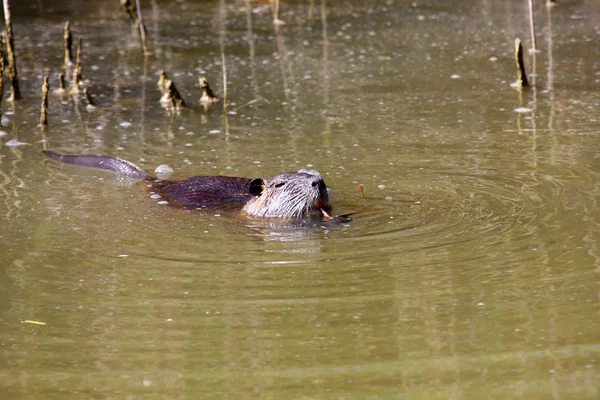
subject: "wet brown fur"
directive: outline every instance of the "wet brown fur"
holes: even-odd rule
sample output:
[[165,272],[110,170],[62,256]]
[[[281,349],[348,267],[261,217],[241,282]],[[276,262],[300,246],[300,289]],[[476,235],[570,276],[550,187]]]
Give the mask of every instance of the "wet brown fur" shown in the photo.
[[322,217],[321,209],[331,211],[326,185],[319,176],[305,172],[280,174],[268,180],[220,176],[197,176],[180,181],[160,180],[148,174],[131,162],[115,158],[100,156],[78,156],[64,155],[49,151],[42,151],[45,155],[57,161],[65,163],[104,170],[125,176],[149,182],[148,186],[151,192],[157,194],[170,205],[186,208],[197,208],[228,204],[244,210],[247,214],[257,217],[296,219],[308,217]]

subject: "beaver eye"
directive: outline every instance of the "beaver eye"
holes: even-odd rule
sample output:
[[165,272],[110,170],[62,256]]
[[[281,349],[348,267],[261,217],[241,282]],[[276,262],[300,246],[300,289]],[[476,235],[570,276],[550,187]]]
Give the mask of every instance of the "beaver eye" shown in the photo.
[[281,182],[274,185],[276,186],[274,187],[279,188],[285,185],[285,182]]

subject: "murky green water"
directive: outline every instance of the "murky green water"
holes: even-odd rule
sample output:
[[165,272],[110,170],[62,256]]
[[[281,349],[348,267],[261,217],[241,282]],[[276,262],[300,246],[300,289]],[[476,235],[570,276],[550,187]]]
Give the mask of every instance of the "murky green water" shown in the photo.
[[[4,102],[0,158],[0,384],[3,399],[159,398],[170,399],[406,399],[459,398],[594,399],[599,397],[600,196],[600,93],[600,5],[595,1],[560,1],[552,10],[538,3],[535,89],[521,94],[509,86],[517,78],[512,57],[515,36],[529,45],[526,1],[416,1],[284,2],[280,16],[287,24],[274,28],[270,9],[253,2],[142,1],[152,52],[144,62],[139,41],[115,2],[40,2],[12,6],[24,101],[13,106]],[[262,178],[302,168],[318,169],[327,183],[337,212],[365,210],[350,223],[298,227],[256,221],[221,209],[187,212],[155,203],[140,183],[131,183],[101,172],[58,165],[40,154],[46,148],[73,154],[98,154],[125,158],[153,171],[160,163],[172,166],[177,178],[210,173]],[[99,108],[91,112],[68,97],[50,96],[49,126],[43,136],[37,127],[42,75],[50,75],[53,86],[62,67],[62,26],[67,18],[84,44],[84,76]],[[225,51],[230,115],[221,117],[222,104],[205,111],[198,103],[197,77],[207,76],[218,94],[223,92],[221,45]],[[156,81],[164,68],[193,109],[171,117],[160,107]],[[11,148],[11,139],[28,144]]]

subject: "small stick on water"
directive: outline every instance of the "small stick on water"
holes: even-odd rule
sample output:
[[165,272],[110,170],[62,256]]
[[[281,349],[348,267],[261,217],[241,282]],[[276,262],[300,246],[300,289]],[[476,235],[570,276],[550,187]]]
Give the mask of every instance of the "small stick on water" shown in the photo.
[[325,210],[321,208],[320,210],[322,213],[324,217],[325,222],[326,221],[330,221],[334,219],[334,217],[331,217]]
[[249,101],[246,103],[239,106],[234,109],[236,112],[243,108],[247,107],[256,103],[259,102],[263,101],[267,103],[271,103],[268,100],[262,97],[258,97]]
[[524,87],[528,87],[529,83],[526,75],[524,63],[523,58],[523,48],[520,39],[516,38],[515,41],[515,61],[517,66],[517,70],[518,78],[516,84],[520,88]]
[[364,198],[364,188],[362,184],[359,184],[357,187],[361,198]]
[[80,93],[80,81],[82,78],[81,54],[82,50],[82,40],[80,37],[78,44],[77,54],[75,68],[71,90],[72,93]]
[[48,101],[49,83],[48,76],[44,76],[44,82],[42,88],[42,101],[41,106],[40,127],[44,127],[48,125],[47,116],[48,105]]
[[88,108],[96,108],[96,105],[93,99],[89,93],[87,88],[84,88],[83,93],[86,101],[88,105]]
[[11,101],[21,100],[21,96],[19,87],[17,66],[15,49],[14,48],[14,42],[12,28],[12,23],[10,7],[10,0],[3,0],[4,13],[5,19],[7,44],[8,60],[9,65],[8,66],[9,77],[11,84]]
[[72,59],[72,36],[70,28],[70,24],[68,20],[65,24],[64,33],[64,57],[65,67],[69,67],[73,64]]
[[199,85],[203,93],[200,99],[200,102],[203,103],[208,104],[217,102],[220,100],[214,93],[210,87],[208,82],[206,78],[202,77],[203,78],[199,78]]
[[532,46],[531,51],[535,52],[536,50],[536,44],[535,25],[533,7],[533,0],[528,0],[529,12],[530,32],[531,40],[531,44]]

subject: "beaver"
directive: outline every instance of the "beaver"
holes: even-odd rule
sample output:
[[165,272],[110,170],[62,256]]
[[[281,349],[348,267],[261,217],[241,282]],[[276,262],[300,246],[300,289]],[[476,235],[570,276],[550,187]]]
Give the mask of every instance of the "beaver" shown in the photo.
[[150,182],[150,190],[168,202],[169,205],[193,209],[221,205],[239,206],[249,216],[264,218],[280,218],[288,220],[299,220],[327,216],[331,209],[328,192],[325,182],[318,174],[301,171],[297,173],[284,173],[267,180],[260,178],[254,179],[225,176],[197,176],[179,181],[161,180],[152,176],[133,163],[122,159],[103,156],[87,156],[65,155],[50,151],[42,151],[45,155],[54,160],[64,163],[104,170],[131,178]]

